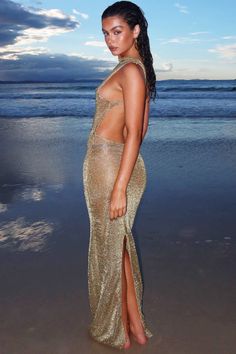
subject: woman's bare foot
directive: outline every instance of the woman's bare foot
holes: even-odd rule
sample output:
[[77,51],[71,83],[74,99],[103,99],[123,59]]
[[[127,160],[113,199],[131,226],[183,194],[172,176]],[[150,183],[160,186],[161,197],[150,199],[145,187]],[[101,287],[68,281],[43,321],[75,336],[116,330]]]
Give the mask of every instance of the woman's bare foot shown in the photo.
[[137,326],[135,327],[131,322],[130,325],[130,331],[132,334],[136,342],[137,342],[142,345],[146,344],[147,340],[148,340],[146,336],[143,328],[142,325]]
[[130,348],[131,344],[129,337],[126,339],[126,341],[123,347],[125,349],[126,349]]
[[128,331],[126,327],[125,329],[125,335],[126,339],[125,343],[123,347],[124,349],[128,349],[131,345],[129,334],[129,328]]

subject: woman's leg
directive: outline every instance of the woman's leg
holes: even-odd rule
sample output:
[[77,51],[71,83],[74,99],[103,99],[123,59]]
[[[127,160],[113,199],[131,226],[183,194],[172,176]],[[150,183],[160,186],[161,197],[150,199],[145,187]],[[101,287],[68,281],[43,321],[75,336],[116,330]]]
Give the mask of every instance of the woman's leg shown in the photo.
[[128,320],[127,298],[127,283],[125,271],[125,254],[124,249],[125,251],[125,245],[126,239],[124,238],[123,248],[122,261],[122,318],[124,325],[126,337],[126,342],[124,347],[125,349],[130,347],[129,331]]
[[124,306],[124,311],[126,307],[127,309],[130,327],[130,329],[138,343],[142,344],[146,344],[147,340],[141,321],[139,313],[138,308],[135,290],[130,261],[129,256],[129,254],[125,248],[124,256],[125,274],[126,283],[127,295],[127,305]]

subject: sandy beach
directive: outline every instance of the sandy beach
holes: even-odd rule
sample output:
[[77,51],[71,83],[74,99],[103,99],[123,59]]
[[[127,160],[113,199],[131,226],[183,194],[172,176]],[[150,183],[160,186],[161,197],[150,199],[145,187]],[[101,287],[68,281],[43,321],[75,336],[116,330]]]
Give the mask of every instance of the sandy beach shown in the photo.
[[[236,287],[234,270],[236,263],[235,183],[236,177],[235,153],[236,149],[235,121],[229,119],[222,122],[215,120],[188,121],[184,119],[174,120],[151,120],[147,139],[143,144],[141,152],[144,159],[148,175],[147,187],[138,211],[133,231],[137,246],[144,282],[144,311],[147,322],[154,335],[143,348],[133,341],[129,353],[189,354],[235,354],[236,340],[235,336],[236,320]],[[1,205],[0,212],[0,274],[1,290],[0,313],[0,354],[49,354],[112,353],[118,350],[97,343],[88,337],[87,328],[90,320],[87,287],[87,255],[89,235],[89,222],[82,187],[82,164],[86,148],[86,142],[89,126],[86,119],[66,118],[1,119],[0,139],[1,143],[0,158]]]

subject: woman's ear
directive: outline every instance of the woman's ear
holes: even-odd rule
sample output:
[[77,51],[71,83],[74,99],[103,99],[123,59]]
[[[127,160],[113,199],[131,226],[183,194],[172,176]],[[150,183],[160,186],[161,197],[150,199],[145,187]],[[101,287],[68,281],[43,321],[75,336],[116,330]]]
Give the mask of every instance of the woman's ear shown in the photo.
[[134,37],[137,38],[138,37],[140,32],[140,27],[138,23],[137,25],[135,25],[133,32],[134,30]]

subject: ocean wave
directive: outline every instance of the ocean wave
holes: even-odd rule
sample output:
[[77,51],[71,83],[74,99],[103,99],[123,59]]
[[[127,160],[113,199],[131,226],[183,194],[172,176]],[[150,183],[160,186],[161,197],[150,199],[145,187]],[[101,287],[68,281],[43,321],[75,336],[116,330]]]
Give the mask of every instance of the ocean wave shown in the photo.
[[[193,118],[206,119],[210,118],[208,119],[223,118],[221,119],[229,118],[236,119],[236,112],[228,113],[226,114],[222,112],[221,114],[214,113],[206,115],[203,111],[202,114],[182,114],[165,113],[155,114],[150,114],[149,118],[156,119],[154,118],[161,119],[169,118],[174,119],[189,119]],[[0,115],[0,119],[15,119],[28,118],[26,119],[35,118],[44,118],[42,119],[49,118],[63,118],[68,117],[81,119],[81,117],[90,119],[91,120],[93,119],[93,115],[84,113],[82,115],[78,112],[74,113],[58,114],[49,113],[41,114],[29,114],[31,115],[23,114],[16,114],[8,115],[6,114]]]
[[[96,109],[95,94],[95,87],[97,87],[98,80],[91,81],[85,80],[78,83],[45,83],[23,84],[0,84],[0,117],[5,118],[60,117],[93,117]],[[200,118],[204,117],[215,118],[236,117],[236,80],[198,80],[169,80],[156,83],[158,96],[155,102],[151,101],[150,111],[150,115],[157,117],[175,118]]]
[[169,87],[163,87],[159,86],[157,89],[157,91],[162,92],[194,92],[218,92],[236,92],[236,86],[234,87],[216,87],[213,86],[203,87],[189,86],[185,87],[181,86]]
[[16,94],[18,93],[12,94],[7,93],[3,94],[0,94],[0,100],[5,100],[3,99],[12,100],[18,99],[27,100],[37,100],[62,99],[92,99],[94,95],[95,94],[82,94],[84,95],[78,94],[68,94],[62,93],[61,95],[57,93],[58,94]]

